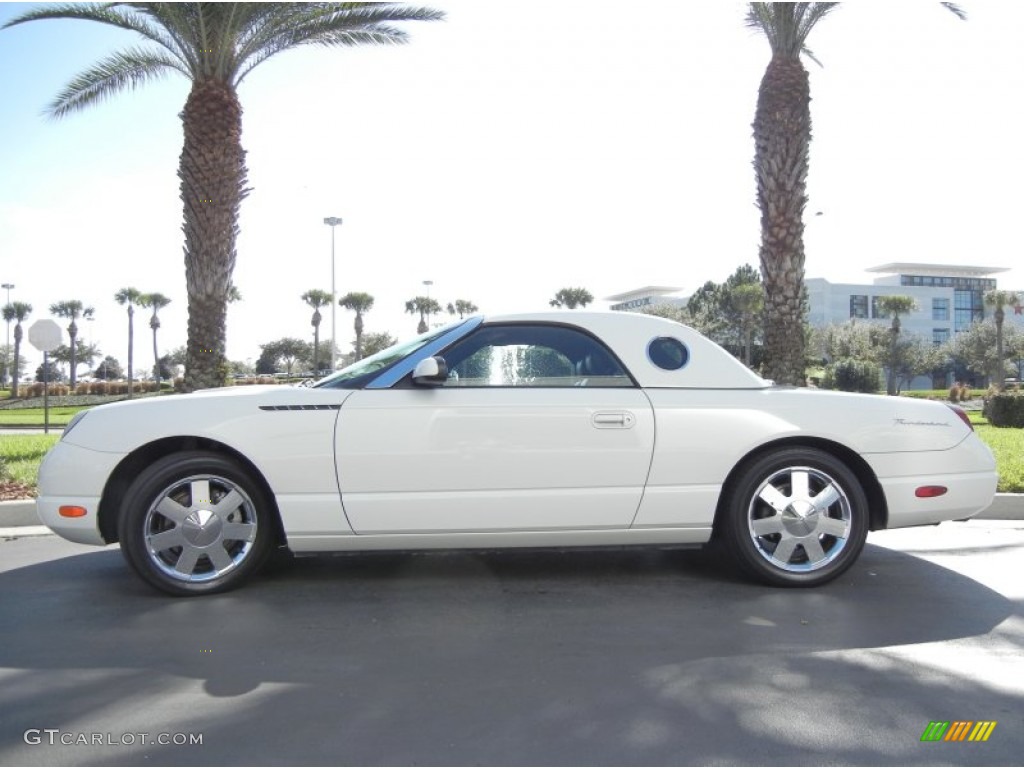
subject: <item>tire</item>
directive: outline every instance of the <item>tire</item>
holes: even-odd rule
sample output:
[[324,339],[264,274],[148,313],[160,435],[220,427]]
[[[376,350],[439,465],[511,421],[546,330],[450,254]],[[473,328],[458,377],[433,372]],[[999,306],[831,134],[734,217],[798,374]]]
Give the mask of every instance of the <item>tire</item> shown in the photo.
[[818,449],[794,447],[778,450],[754,460],[740,472],[726,499],[721,522],[723,542],[741,570],[758,581],[775,586],[819,586],[839,576],[857,560],[865,544],[869,514],[867,497],[855,474],[844,464],[829,453]]
[[169,594],[183,596],[217,593],[238,587],[257,571],[273,547],[274,533],[272,506],[258,483],[234,461],[216,453],[201,451],[185,451],[162,458],[143,470],[125,493],[118,521],[121,550],[130,566],[147,583]]

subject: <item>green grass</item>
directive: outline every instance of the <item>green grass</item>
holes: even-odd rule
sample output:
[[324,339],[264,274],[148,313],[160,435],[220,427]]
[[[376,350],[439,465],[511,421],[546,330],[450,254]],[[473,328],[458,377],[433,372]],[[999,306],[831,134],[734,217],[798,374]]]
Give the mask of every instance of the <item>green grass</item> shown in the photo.
[[27,485],[35,486],[37,482],[38,468],[43,456],[60,438],[59,433],[48,435],[0,435],[0,459],[10,480]]
[[[31,426],[44,427],[44,408],[22,408],[20,409],[12,409],[0,410],[0,426]],[[78,411],[85,410],[89,406],[56,406],[49,409],[49,421],[50,425],[64,426]]]

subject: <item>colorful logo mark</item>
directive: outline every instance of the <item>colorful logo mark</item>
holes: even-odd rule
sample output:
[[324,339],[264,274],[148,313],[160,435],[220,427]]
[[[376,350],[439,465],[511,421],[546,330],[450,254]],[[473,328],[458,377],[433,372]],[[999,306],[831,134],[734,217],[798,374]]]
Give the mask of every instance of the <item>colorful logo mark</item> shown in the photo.
[[924,742],[945,741],[969,741],[982,742],[988,740],[997,724],[997,721],[931,721],[924,731],[920,740]]

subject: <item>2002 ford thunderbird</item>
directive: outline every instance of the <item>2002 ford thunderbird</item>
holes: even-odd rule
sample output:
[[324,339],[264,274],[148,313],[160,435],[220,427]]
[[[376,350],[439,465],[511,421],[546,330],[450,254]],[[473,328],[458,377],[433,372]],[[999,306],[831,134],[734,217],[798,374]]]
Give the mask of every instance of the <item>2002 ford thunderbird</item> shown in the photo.
[[286,546],[294,552],[476,548],[721,544],[749,576],[774,585],[819,585],[839,575],[858,559],[868,531],[971,517],[991,503],[997,480],[992,454],[973,432],[963,412],[934,401],[775,387],[694,330],[668,320],[632,313],[565,312],[466,319],[364,359],[309,387],[269,386],[228,388],[100,406],[75,417],[40,467],[39,517],[54,531],[72,541],[101,545],[118,541],[129,564],[147,583],[175,595],[210,593],[234,587],[251,577],[274,548]]

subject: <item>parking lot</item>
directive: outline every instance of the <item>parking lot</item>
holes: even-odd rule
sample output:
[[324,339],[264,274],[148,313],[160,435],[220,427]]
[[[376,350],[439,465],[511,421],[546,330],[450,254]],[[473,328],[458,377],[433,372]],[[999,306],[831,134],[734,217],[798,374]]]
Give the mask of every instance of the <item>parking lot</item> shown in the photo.
[[[203,599],[171,599],[152,592],[130,574],[115,547],[100,551],[45,536],[0,541],[0,764],[253,764],[556,764],[753,764],[1020,765],[1024,735],[1024,522],[987,520],[873,534],[862,558],[847,576],[816,590],[775,590],[738,581],[709,555],[696,551],[531,552],[368,555],[303,559],[278,567],[241,591]],[[930,721],[997,721],[985,743],[921,742]]]

